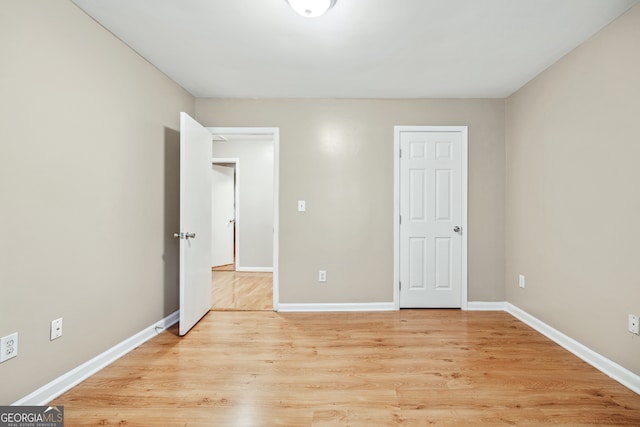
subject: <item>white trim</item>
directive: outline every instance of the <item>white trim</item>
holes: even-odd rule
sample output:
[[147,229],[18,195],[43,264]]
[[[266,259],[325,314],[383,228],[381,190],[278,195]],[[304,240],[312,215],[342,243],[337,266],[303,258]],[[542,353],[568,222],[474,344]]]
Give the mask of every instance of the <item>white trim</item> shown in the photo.
[[[273,225],[273,265],[272,269],[273,273],[273,310],[278,312],[279,306],[279,230],[279,172],[280,168],[279,161],[279,147],[280,143],[279,128],[275,127],[206,127],[213,134],[242,135],[268,135],[272,137],[273,141],[273,151],[274,155],[273,164],[273,187],[273,200],[274,198],[273,207],[274,212]],[[239,264],[236,258],[236,266]]]
[[211,160],[212,164],[228,163],[233,163],[235,171],[234,194],[234,214],[235,218],[234,237],[235,242],[234,257],[234,270],[238,271],[237,266],[239,265],[240,249],[239,233],[240,227],[240,206],[239,202],[240,198],[240,158],[219,158],[213,157]]
[[557,330],[521,309],[507,302],[505,305],[505,311],[529,326],[586,362],[618,382],[627,387],[636,393],[640,395],[640,376],[590,349],[572,338]]
[[280,303],[278,312],[351,312],[374,311],[396,311],[397,309],[393,302],[386,303],[321,303],[317,304],[313,303]]
[[216,157],[212,157],[211,162],[219,164],[220,163],[237,163],[239,160],[239,158],[228,158]]
[[400,126],[394,126],[394,133],[394,203],[393,207],[394,211],[393,219],[394,257],[394,265],[393,269],[394,273],[393,292],[393,298],[394,308],[399,311],[400,307],[400,268],[399,264],[400,260],[399,239],[400,233],[400,172]]
[[426,132],[430,131],[447,132],[460,132],[462,136],[461,152],[462,160],[461,182],[463,187],[462,192],[461,215],[462,221],[461,246],[462,260],[460,309],[468,310],[468,284],[467,273],[468,263],[467,259],[468,227],[468,126],[394,126],[394,223],[393,227],[394,235],[394,265],[393,302],[396,309],[400,309],[399,291],[400,273],[400,266],[399,245],[400,231],[399,227],[400,217],[399,207],[400,203],[400,132]]
[[470,301],[467,305],[467,311],[505,311],[506,302],[502,301],[492,302],[488,302]]
[[179,310],[175,312],[116,345],[95,357],[64,374],[26,396],[16,401],[11,405],[18,406],[40,406],[46,404],[123,356],[178,322],[179,318]]
[[462,253],[461,290],[461,310],[468,310],[468,263],[467,259],[468,243],[468,200],[469,196],[468,191],[468,126],[457,126],[453,129],[459,129],[462,134],[462,143],[461,152],[463,164],[461,174],[462,190],[463,198],[462,196],[461,207],[462,211],[461,215],[462,219],[462,236],[461,249]]
[[257,135],[272,136],[276,134],[279,130],[279,128],[271,127],[206,127],[212,134],[221,135]]
[[279,160],[280,153],[279,148],[280,145],[279,128],[273,128],[274,152],[274,175],[273,179],[274,191],[274,200],[273,207],[274,211],[273,216],[273,231],[273,274],[272,278],[273,282],[273,311],[279,311],[279,173],[280,169]]
[[273,272],[274,269],[271,267],[236,267],[236,271],[239,272]]

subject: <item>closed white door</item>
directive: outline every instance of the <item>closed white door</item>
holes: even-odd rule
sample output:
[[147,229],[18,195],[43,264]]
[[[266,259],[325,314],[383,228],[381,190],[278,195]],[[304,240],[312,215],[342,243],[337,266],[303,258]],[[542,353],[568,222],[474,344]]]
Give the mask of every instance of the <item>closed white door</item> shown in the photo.
[[211,174],[212,136],[210,132],[185,113],[180,113],[180,231],[177,236],[180,240],[180,305],[179,334],[184,335],[211,309],[211,199],[212,195]]
[[[400,224],[399,228],[400,308],[460,308],[462,299],[463,255],[462,241],[466,219],[463,215],[463,202],[466,207],[466,185],[463,181],[463,167],[466,168],[466,131],[404,131],[400,132]],[[465,146],[463,157],[463,141]]]
[[215,267],[234,263],[234,245],[235,223],[235,168],[232,166],[227,166],[212,164],[212,171],[213,188],[212,209],[212,266]]

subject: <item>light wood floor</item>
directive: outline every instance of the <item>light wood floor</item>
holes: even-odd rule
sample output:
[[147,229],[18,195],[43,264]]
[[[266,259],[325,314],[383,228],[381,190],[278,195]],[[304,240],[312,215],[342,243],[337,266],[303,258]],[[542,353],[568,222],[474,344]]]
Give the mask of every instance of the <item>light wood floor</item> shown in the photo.
[[293,313],[212,311],[184,338],[178,337],[174,326],[52,402],[65,407],[66,426],[100,425],[111,426],[369,426],[400,425],[493,426],[510,425],[621,425],[640,426],[640,396],[609,378],[504,312],[468,312],[456,310],[403,310],[399,312],[355,313]]
[[212,310],[273,310],[273,288],[272,273],[241,272],[229,271],[212,271]]

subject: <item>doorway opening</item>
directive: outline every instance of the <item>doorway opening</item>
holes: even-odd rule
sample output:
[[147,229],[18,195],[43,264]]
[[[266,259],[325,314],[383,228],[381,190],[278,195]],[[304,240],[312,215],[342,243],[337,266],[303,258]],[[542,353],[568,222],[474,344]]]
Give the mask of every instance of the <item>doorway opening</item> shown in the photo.
[[468,138],[467,126],[395,126],[394,131],[394,218],[394,303],[397,308],[456,308],[467,309],[467,196]]
[[[224,128],[214,127],[207,129],[213,134],[212,151],[212,168],[216,169],[213,180],[214,192],[212,207],[212,222],[218,216],[218,225],[212,225],[212,237],[215,247],[219,237],[223,236],[226,242],[218,245],[226,258],[218,258],[212,265],[212,310],[278,310],[278,206],[279,128]],[[227,189],[217,189],[223,193],[216,195],[216,180],[226,183]],[[233,189],[228,189],[232,181]],[[221,198],[227,198],[223,203]]]
[[239,198],[238,178],[240,167],[240,158],[212,158],[212,271],[236,271],[238,223],[237,202]]

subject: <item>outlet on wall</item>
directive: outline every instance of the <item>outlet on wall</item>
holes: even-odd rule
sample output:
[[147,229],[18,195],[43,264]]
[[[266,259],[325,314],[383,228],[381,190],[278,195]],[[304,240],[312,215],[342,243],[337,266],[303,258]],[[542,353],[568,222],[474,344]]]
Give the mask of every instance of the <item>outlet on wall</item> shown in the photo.
[[51,321],[50,336],[50,340],[54,340],[62,336],[62,324],[63,318],[59,318]]
[[525,276],[521,274],[519,276],[519,287],[521,288],[525,288]]
[[4,337],[0,338],[0,362],[3,362],[17,356],[18,354],[18,334],[16,331],[15,333],[8,335]]
[[629,314],[628,319],[628,328],[629,332],[634,333],[632,334],[640,335],[640,321],[638,316],[631,314]]

